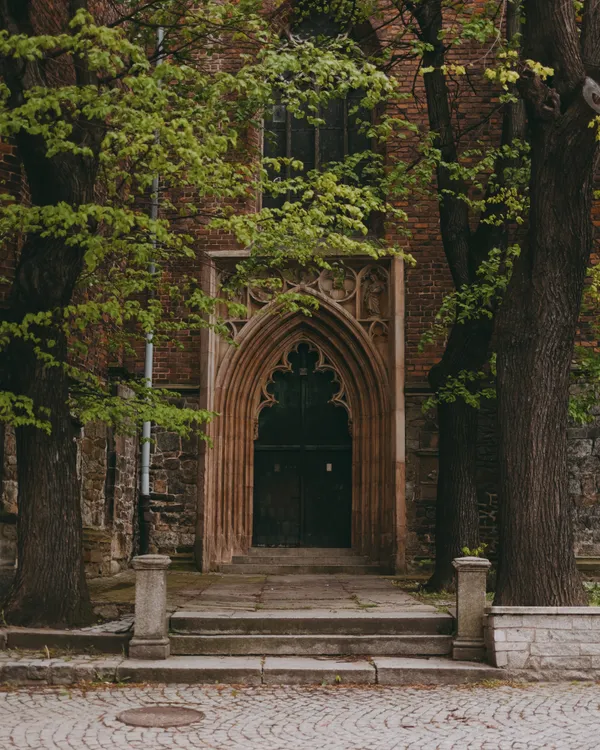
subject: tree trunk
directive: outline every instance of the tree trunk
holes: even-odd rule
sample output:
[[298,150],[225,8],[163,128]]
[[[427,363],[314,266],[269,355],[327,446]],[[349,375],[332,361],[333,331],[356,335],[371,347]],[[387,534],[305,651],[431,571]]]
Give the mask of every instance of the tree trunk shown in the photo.
[[[18,568],[3,611],[7,620],[13,624],[57,626],[90,624],[92,611],[83,565],[81,502],[81,490],[77,467],[77,428],[70,414],[68,373],[63,364],[68,361],[67,336],[60,327],[51,325],[31,330],[38,342],[16,338],[3,356],[2,385],[8,390],[31,399],[38,414],[51,423],[50,435],[35,426],[21,426],[16,428],[18,488]],[[6,314],[10,321],[20,323],[30,313],[51,312],[61,321],[63,307],[70,303],[83,266],[84,249],[58,239],[29,234],[22,248],[11,291],[10,304]],[[25,137],[19,140],[20,153],[27,170],[32,200],[38,205],[48,205],[61,198],[74,205],[87,202],[93,194],[96,169],[65,157],[44,161],[43,150],[38,157],[36,169],[31,139]],[[34,348],[53,357],[56,366],[45,364]]]
[[588,126],[592,114],[581,99],[562,115],[558,104],[553,118],[548,112],[550,100],[546,99],[541,118],[531,109],[532,143],[531,209],[528,239],[517,263],[499,317],[498,358],[498,401],[500,476],[499,563],[495,604],[502,605],[547,606],[585,604],[573,549],[572,508],[567,489],[567,429],[570,370],[584,282],[592,244],[591,208],[594,154],[594,134]]
[[[16,575],[4,607],[5,619],[14,624],[56,626],[89,624],[93,617],[83,564],[80,478],[77,469],[77,428],[72,419],[69,406],[69,378],[64,365],[68,360],[67,338],[62,329],[64,307],[70,303],[84,264],[85,248],[62,238],[31,233],[26,236],[13,281],[6,318],[13,323],[21,323],[28,314],[51,313],[56,317],[57,326],[40,327],[32,331],[38,340],[15,338],[2,357],[1,387],[31,399],[37,412],[51,423],[50,434],[32,426],[18,426],[16,430],[18,486],[18,565]],[[84,154],[60,152],[50,157],[43,136],[23,129],[16,133],[15,138],[33,206],[56,206],[61,202],[74,207],[94,201],[99,149],[105,131],[102,123],[88,121],[80,115],[73,124],[73,141],[88,148]],[[25,61],[7,57],[0,59],[0,72],[10,91],[7,106],[20,108],[25,102],[28,89],[39,86],[50,88],[61,86],[55,70],[36,58]],[[12,34],[34,35],[34,5],[28,0],[6,3],[0,5],[0,24]],[[89,86],[96,81],[96,73],[88,70],[84,58],[75,56],[71,65],[61,62],[62,81]],[[77,10],[87,6],[86,0],[77,0],[64,6],[67,21]],[[36,346],[42,356],[47,353],[55,360],[53,365],[45,364],[35,350]]]
[[434,591],[453,589],[455,572],[452,563],[454,558],[462,555],[462,547],[476,548],[479,543],[479,520],[475,479],[476,443],[478,411],[460,398],[451,403],[440,403],[438,407],[439,431],[439,469],[437,489],[435,538],[435,569],[425,588]]
[[[432,591],[449,590],[453,588],[455,572],[451,561],[462,554],[463,547],[475,548],[479,547],[479,517],[476,478],[477,441],[479,410],[458,396],[455,401],[442,401],[438,404],[439,457],[436,510],[435,548],[436,552],[434,573],[425,587]],[[489,345],[493,328],[493,319],[485,317],[454,325],[441,361],[431,369],[428,380],[433,391],[437,392],[446,385],[449,378],[457,378],[462,371],[479,372],[487,362]],[[475,390],[481,386],[477,381],[471,384]]]
[[[82,553],[82,529],[80,483],[77,474],[77,427],[70,415],[68,405],[68,378],[62,367],[44,367],[27,344],[19,342],[10,348],[11,370],[26,381],[20,391],[34,400],[36,404],[49,409],[52,428],[50,435],[32,426],[16,428],[18,464],[18,566],[15,578],[4,607],[4,616],[9,623],[18,625],[69,626],[89,624],[92,620],[92,610],[84,572]],[[55,339],[59,336],[56,356],[66,357],[66,343],[62,335],[54,332]]]

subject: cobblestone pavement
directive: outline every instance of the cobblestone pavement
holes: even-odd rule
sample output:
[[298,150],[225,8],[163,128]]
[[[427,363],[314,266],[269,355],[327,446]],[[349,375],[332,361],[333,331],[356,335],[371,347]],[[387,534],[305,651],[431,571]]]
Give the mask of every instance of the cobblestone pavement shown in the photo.
[[[510,750],[543,749],[594,750],[600,746],[600,685],[589,684],[541,684],[520,686],[417,688],[369,688],[347,687],[313,688],[288,687],[266,688],[240,688],[204,686],[105,687],[85,690],[61,688],[19,688],[0,692],[0,748],[45,750],[159,750],[163,748],[209,748],[213,750],[394,750],[404,749]],[[157,704],[172,704],[202,710],[205,718],[193,725],[167,729],[130,727],[115,718],[123,710]]]

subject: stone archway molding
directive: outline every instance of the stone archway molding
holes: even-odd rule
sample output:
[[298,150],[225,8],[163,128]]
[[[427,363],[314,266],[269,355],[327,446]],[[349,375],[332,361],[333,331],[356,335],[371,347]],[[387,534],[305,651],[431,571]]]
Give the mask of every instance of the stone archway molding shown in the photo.
[[236,339],[237,346],[227,352],[216,375],[214,410],[221,415],[214,424],[214,449],[210,451],[206,501],[204,510],[203,569],[212,569],[221,563],[230,561],[234,554],[246,554],[251,545],[254,474],[253,465],[256,418],[268,395],[268,385],[274,373],[288,368],[287,355],[302,343],[307,343],[319,353],[318,367],[333,371],[340,385],[336,398],[351,414],[353,434],[353,470],[352,545],[355,550],[392,569],[395,533],[394,496],[392,485],[392,452],[389,444],[390,406],[388,376],[383,360],[363,328],[342,307],[315,291],[320,307],[312,316],[295,313],[282,314],[274,310],[270,313],[257,315],[246,324]]

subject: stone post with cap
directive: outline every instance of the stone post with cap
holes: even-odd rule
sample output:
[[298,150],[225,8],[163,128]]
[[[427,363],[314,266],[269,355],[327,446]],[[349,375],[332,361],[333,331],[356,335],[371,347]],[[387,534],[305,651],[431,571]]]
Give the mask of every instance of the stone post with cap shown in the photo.
[[474,557],[462,557],[453,560],[453,565],[456,571],[456,591],[457,617],[456,636],[453,642],[452,655],[454,659],[476,661],[485,659],[484,628],[484,620],[486,601],[486,591],[487,575],[491,565],[490,561],[484,558]]
[[137,659],[167,659],[170,654],[170,642],[168,636],[168,628],[166,606],[166,599],[167,589],[166,574],[171,561],[167,555],[148,554],[134,557],[132,561],[132,566],[136,572],[135,597],[135,611],[134,634],[129,644],[129,657]]

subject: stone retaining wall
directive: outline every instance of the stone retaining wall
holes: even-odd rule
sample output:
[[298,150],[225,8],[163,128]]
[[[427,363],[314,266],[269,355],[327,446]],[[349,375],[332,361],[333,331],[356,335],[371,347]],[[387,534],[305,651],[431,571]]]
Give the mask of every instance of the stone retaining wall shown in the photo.
[[487,613],[485,627],[488,660],[495,666],[507,669],[517,676],[521,673],[529,679],[551,680],[556,679],[598,679],[600,675],[600,607],[491,607]]
[[[113,575],[126,568],[133,553],[138,492],[138,437],[114,435],[106,425],[99,423],[88,423],[82,429],[78,442],[78,475],[80,482],[82,513],[84,558],[86,574],[91,577]],[[17,550],[16,537],[17,502],[17,465],[15,436],[13,428],[0,425],[0,569],[15,568]]]

